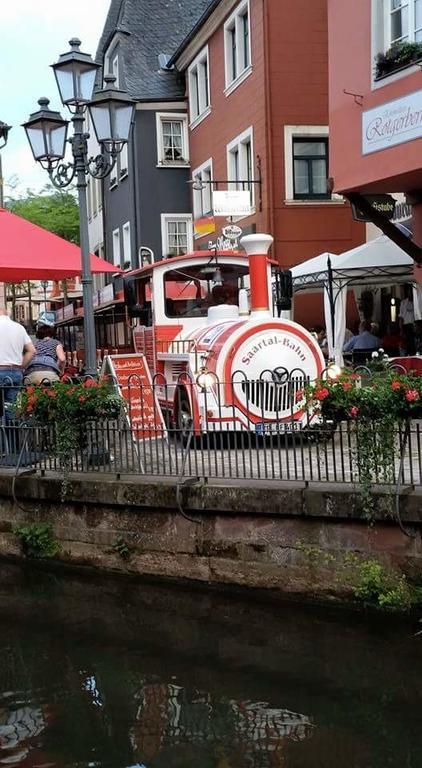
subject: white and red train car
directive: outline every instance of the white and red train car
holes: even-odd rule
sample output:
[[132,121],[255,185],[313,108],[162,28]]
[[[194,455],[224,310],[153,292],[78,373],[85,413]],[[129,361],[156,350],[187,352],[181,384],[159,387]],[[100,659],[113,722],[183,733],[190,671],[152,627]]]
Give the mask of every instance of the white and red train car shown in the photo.
[[125,275],[125,295],[129,314],[135,321],[133,332],[135,350],[145,355],[156,386],[161,405],[180,430],[193,429],[197,435],[203,429],[218,431],[248,430],[259,434],[293,430],[307,418],[295,396],[306,380],[312,380],[320,376],[325,366],[324,358],[314,337],[304,328],[292,321],[276,317],[272,292],[272,270],[274,265],[267,256],[273,238],[269,235],[252,234],[241,239],[244,252],[200,251],[163,260]]

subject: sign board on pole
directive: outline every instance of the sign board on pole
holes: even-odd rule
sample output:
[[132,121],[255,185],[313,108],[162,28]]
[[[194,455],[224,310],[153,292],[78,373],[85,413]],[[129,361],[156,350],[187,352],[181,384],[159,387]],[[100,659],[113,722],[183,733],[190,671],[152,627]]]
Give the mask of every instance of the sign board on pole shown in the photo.
[[161,409],[154,391],[150,371],[144,355],[140,354],[129,354],[127,355],[109,355],[104,358],[101,376],[108,374],[113,376],[116,386],[125,403],[127,421],[132,430],[132,434],[135,440],[165,438],[167,434]]
[[[390,195],[384,194],[373,195],[364,195],[365,200],[371,205],[374,210],[381,214],[387,219],[392,220],[394,216],[396,205],[396,200]],[[352,208],[353,218],[358,221],[365,222],[370,222],[371,220],[361,211],[360,211],[358,206],[352,203]]]
[[213,206],[214,216],[245,216],[251,214],[251,196],[249,191],[229,190],[223,191],[213,191]]

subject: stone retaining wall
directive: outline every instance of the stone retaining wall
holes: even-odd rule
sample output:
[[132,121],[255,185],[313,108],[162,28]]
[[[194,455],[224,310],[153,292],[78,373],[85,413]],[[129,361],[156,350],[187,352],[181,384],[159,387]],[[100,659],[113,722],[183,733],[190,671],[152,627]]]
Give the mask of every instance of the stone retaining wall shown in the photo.
[[[16,486],[19,506],[12,500],[12,475],[4,474],[0,476],[0,557],[23,557],[20,542],[12,531],[13,525],[44,521],[51,522],[62,549],[56,559],[64,563],[153,577],[249,587],[309,597],[345,596],[350,589],[341,576],[345,554],[351,551],[363,558],[375,557],[417,579],[422,572],[422,489],[404,489],[400,504],[403,523],[410,536],[403,533],[395,520],[386,518],[384,493],[379,489],[373,524],[369,525],[362,516],[359,496],[351,486],[295,483],[255,483],[252,488],[240,483],[186,486],[182,488],[180,499],[183,513],[196,521],[187,520],[179,509],[175,484],[164,480],[117,481],[106,477],[80,476],[69,486],[67,503],[60,503],[60,479],[20,477]],[[125,560],[113,548],[118,540],[127,544],[131,556]]]

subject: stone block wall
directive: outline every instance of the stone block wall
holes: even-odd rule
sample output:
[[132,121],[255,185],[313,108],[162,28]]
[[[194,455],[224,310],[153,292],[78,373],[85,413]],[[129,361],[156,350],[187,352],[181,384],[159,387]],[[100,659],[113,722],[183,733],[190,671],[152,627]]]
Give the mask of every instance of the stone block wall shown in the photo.
[[[310,598],[345,597],[351,590],[344,576],[345,555],[352,553],[361,558],[377,558],[387,566],[401,571],[417,581],[422,573],[421,510],[422,495],[415,491],[405,493],[401,500],[401,513],[407,536],[395,521],[385,515],[385,494],[379,493],[373,522],[369,525],[361,514],[359,494],[348,486],[308,485],[297,483],[259,483],[251,487],[242,484],[189,486],[182,489],[180,511],[174,484],[162,480],[156,483],[143,480],[126,482],[99,477],[80,477],[71,483],[66,503],[60,503],[60,480],[35,477],[20,478],[17,483],[18,505],[12,498],[10,474],[0,477],[0,557],[24,557],[19,540],[12,530],[15,525],[46,521],[51,523],[62,549],[55,559],[63,563],[156,578],[253,588]],[[129,547],[129,558],[123,558],[115,548],[119,540]]]

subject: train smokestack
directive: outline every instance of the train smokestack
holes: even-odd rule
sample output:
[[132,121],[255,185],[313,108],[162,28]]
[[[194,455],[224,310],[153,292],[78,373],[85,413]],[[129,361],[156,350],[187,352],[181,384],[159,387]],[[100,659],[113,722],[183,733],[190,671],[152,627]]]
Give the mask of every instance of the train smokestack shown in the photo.
[[273,242],[273,236],[266,234],[250,234],[241,238],[240,243],[247,253],[249,260],[251,311],[252,314],[261,313],[270,314],[270,300],[269,285],[267,271],[267,254]]

